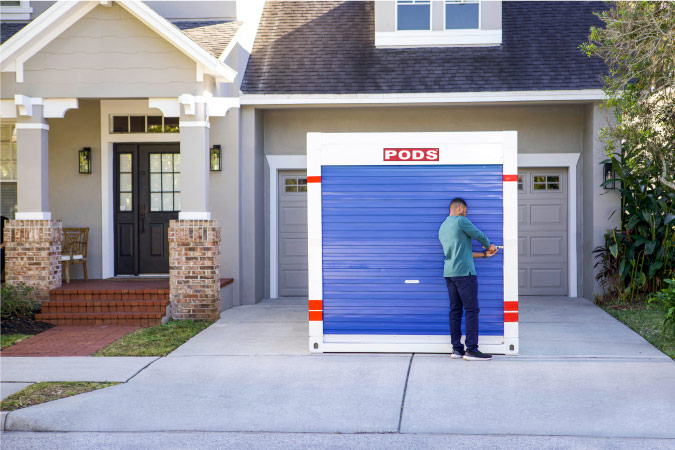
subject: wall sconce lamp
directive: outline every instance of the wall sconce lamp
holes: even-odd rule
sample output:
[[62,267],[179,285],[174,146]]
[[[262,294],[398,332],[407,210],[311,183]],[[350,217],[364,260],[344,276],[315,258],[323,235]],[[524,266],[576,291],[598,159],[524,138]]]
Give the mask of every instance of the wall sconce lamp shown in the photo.
[[222,158],[221,145],[214,145],[210,150],[210,171],[222,171]]
[[91,154],[91,148],[84,148],[79,151],[79,174],[91,174],[92,167]]
[[603,187],[606,189],[616,189],[616,180],[615,182],[616,175],[611,162],[605,162],[603,166]]

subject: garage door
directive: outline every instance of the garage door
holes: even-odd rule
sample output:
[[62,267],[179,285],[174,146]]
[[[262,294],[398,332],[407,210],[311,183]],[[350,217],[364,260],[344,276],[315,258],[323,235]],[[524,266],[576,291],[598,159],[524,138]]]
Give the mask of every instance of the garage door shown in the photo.
[[[469,207],[468,217],[498,245],[503,245],[503,174],[501,165],[425,166],[324,166],[321,171],[323,254],[323,328],[325,334],[390,335],[449,335],[449,298],[443,275],[443,251],[438,239],[438,229],[447,216],[450,200],[457,196],[464,197]],[[504,336],[503,256],[500,252],[496,257],[476,262],[479,285],[481,335]],[[474,251],[482,251],[481,245],[474,241]]]
[[518,184],[519,278],[519,295],[568,295],[568,289],[568,177],[566,169],[520,169]]
[[279,282],[278,291],[279,296],[286,297],[306,297],[308,288],[307,217],[307,182],[306,171],[279,171],[278,204],[278,278]]

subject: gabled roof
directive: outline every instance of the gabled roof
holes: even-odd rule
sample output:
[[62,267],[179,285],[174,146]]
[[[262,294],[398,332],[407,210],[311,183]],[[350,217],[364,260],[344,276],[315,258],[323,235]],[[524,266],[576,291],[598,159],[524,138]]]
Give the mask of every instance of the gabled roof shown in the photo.
[[602,2],[518,2],[506,1],[502,2],[503,40],[501,47],[376,48],[374,44],[374,6],[372,2],[274,2],[266,4],[241,89],[245,94],[332,94],[419,93],[566,90],[600,89],[606,68],[600,59],[586,57],[577,47],[588,38],[590,26],[601,26],[600,20],[592,14],[607,7]]
[[171,22],[186,35],[216,58],[220,58],[242,25],[240,21],[176,21]]
[[[100,2],[88,1],[77,2],[58,2],[36,18],[14,33],[5,41],[3,36],[2,48],[0,52],[0,63],[3,71],[16,71],[18,80],[23,63],[35,54],[52,40],[93,9],[99,6]],[[114,3],[124,9],[202,67],[204,72],[230,82],[235,80],[237,73],[211,53],[214,44],[212,39],[209,44],[210,50],[207,50],[172,24],[142,2],[129,0]],[[223,48],[227,47],[226,43]]]

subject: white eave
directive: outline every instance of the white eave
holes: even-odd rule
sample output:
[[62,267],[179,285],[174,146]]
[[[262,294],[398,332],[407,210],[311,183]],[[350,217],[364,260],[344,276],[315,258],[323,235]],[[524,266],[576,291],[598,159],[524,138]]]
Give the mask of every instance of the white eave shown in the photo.
[[[79,1],[65,1],[56,3],[5,42],[0,48],[0,65],[2,72],[17,72],[17,79],[22,78],[22,69],[23,63],[36,54],[49,43],[92,10],[101,4],[109,6],[111,2]],[[121,1],[116,3],[140,21],[165,39],[197,64],[198,72],[206,73],[226,82],[234,82],[237,72],[216,58],[189,38],[165,19],[140,1]]]
[[586,90],[558,90],[536,91],[507,91],[440,93],[395,93],[373,94],[245,94],[240,97],[241,105],[264,105],[268,106],[283,105],[364,105],[391,104],[442,104],[465,103],[539,102],[580,102],[601,101],[605,99],[604,92],[600,89],[590,89]]

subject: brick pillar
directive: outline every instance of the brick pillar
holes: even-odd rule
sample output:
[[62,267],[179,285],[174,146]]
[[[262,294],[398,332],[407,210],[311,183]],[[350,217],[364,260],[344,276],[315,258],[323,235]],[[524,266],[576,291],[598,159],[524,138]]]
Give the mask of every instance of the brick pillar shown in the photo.
[[6,244],[6,282],[10,284],[24,283],[34,288],[37,300],[49,300],[49,290],[55,289],[61,286],[62,272],[60,259],[63,237],[62,224],[60,220],[8,220],[4,230],[4,240]]
[[220,314],[220,224],[214,220],[171,220],[169,230],[170,274],[170,288],[171,314],[174,319],[216,320]]

